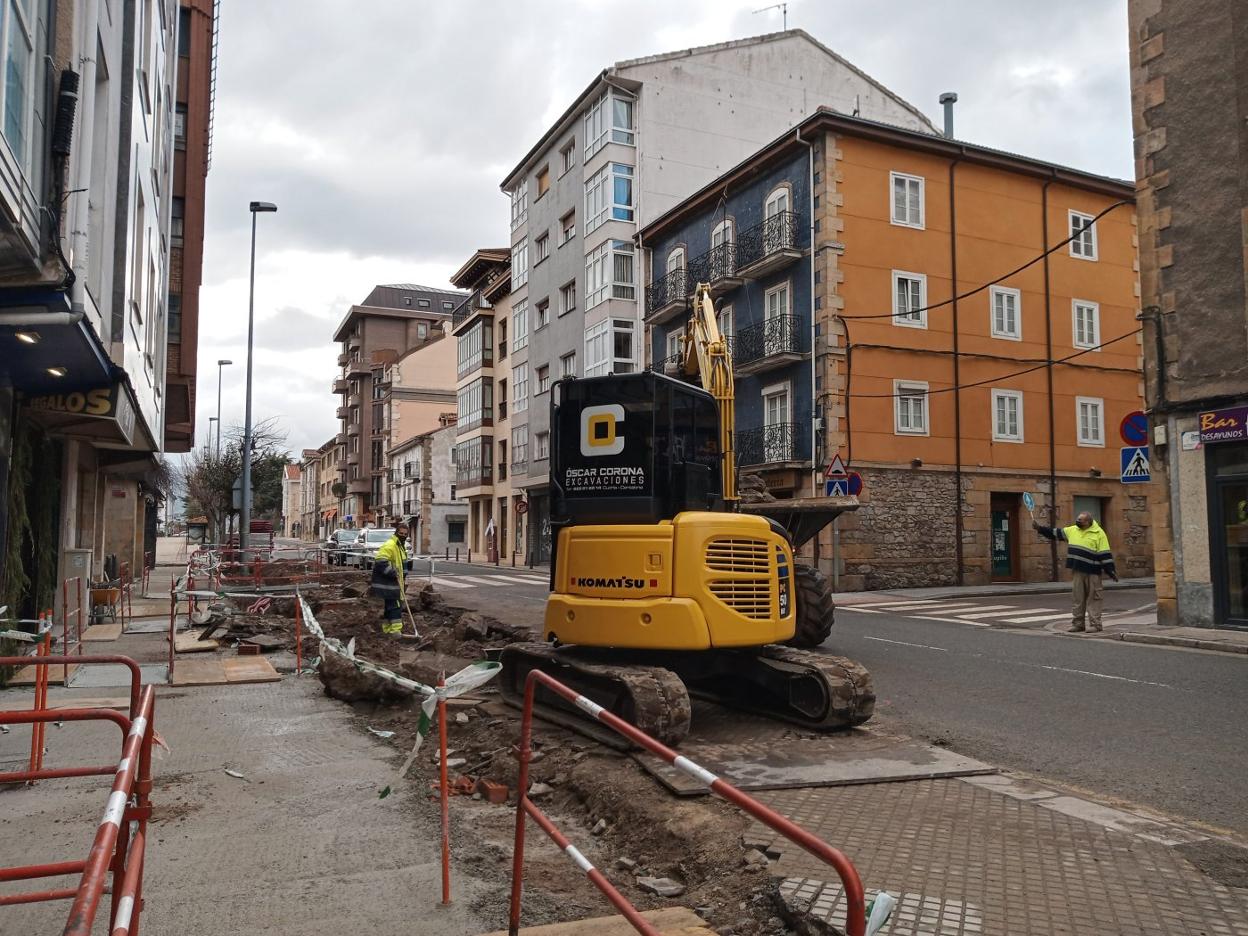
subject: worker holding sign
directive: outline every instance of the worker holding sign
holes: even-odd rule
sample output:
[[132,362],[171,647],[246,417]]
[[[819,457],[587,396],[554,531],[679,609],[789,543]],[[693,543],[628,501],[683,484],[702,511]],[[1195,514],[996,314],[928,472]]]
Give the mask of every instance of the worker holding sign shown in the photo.
[[1033,520],[1033,527],[1042,537],[1068,542],[1066,567],[1072,570],[1073,584],[1073,603],[1071,633],[1085,632],[1085,618],[1089,632],[1100,632],[1102,628],[1103,589],[1102,576],[1107,575],[1116,582],[1118,578],[1107,536],[1104,531],[1088,512],[1084,511],[1077,516],[1074,524],[1066,527],[1047,527]]

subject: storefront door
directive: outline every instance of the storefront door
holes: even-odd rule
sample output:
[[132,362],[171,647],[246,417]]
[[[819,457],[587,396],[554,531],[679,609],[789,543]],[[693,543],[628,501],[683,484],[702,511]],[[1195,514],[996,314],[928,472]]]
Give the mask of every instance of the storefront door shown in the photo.
[[1213,488],[1213,517],[1212,532],[1215,562],[1215,611],[1219,626],[1248,629],[1248,478],[1216,478]]
[[991,577],[993,581],[1020,581],[1020,570],[1018,554],[1018,496],[1011,494],[993,494],[991,498]]

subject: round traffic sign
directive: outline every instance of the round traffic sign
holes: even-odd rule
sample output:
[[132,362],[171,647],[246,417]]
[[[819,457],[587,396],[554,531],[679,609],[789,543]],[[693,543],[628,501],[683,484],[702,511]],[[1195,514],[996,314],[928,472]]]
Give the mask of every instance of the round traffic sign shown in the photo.
[[850,471],[847,477],[848,482],[847,489],[850,496],[857,496],[861,494],[863,487],[863,480],[861,474],[855,471]]
[[1133,411],[1125,416],[1120,425],[1120,434],[1124,443],[1130,446],[1141,446],[1148,443],[1148,423],[1146,415],[1140,411]]
[[515,503],[515,510],[517,514],[524,515],[528,509],[528,504],[526,500],[517,500]]

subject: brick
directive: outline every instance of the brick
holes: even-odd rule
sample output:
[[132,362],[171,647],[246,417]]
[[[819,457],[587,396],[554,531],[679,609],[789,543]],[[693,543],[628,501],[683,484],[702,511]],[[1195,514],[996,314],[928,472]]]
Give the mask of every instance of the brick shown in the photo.
[[1164,53],[1164,33],[1159,33],[1140,43],[1139,48],[1139,60],[1141,64],[1151,61]]

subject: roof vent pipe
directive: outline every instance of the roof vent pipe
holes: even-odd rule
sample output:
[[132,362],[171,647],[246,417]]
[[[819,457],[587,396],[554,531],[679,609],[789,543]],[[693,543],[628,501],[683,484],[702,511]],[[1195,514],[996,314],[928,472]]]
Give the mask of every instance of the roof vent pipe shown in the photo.
[[944,128],[943,135],[949,139],[954,139],[953,120],[953,106],[959,98],[956,92],[945,92],[940,95],[939,102],[944,107]]

